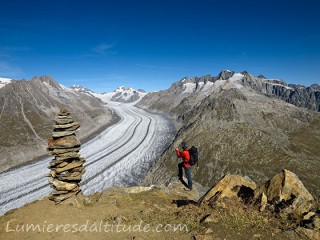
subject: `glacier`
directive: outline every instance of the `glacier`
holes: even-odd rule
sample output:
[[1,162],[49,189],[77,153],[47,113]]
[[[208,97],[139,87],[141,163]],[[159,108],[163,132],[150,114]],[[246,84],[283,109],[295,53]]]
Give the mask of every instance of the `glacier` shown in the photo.
[[[117,123],[108,128],[92,139],[81,146],[80,155],[86,159],[85,167],[86,171],[80,183],[83,194],[88,195],[102,191],[113,186],[130,186],[137,185],[143,178],[156,159],[170,143],[174,136],[174,128],[170,120],[161,115],[150,113],[142,109],[135,107],[133,103],[121,103],[108,101],[107,106],[111,109],[116,112],[120,119]],[[16,168],[0,174],[0,216],[12,209],[17,208],[42,198],[50,193],[52,189],[49,185],[48,180],[49,171],[48,166],[53,157],[49,157],[30,164]]]

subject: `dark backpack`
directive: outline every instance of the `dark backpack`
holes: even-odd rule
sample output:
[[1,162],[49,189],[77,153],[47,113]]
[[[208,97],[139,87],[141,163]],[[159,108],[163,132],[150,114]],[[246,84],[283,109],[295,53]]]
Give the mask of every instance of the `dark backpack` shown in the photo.
[[192,146],[189,150],[190,159],[189,164],[192,166],[196,164],[197,164],[198,167],[198,149],[194,146]]

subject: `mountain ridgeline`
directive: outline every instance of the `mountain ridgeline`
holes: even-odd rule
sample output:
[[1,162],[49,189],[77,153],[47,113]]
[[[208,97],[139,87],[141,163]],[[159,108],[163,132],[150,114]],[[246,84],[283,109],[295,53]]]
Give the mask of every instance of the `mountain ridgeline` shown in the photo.
[[193,167],[192,172],[194,179],[207,188],[227,173],[246,175],[253,179],[261,182],[285,168],[297,173],[305,183],[307,187],[315,196],[319,196],[320,168],[320,115],[319,111],[320,97],[320,86],[315,84],[310,87],[306,87],[295,85],[288,85],[279,80],[269,80],[262,76],[255,77],[246,72],[222,71],[216,78],[209,75],[201,77],[187,78],[175,83],[167,90],[147,94],[137,105],[143,108],[147,108],[152,111],[168,114],[174,119],[178,131],[175,139],[154,165],[144,180],[145,184],[151,184],[168,183],[177,177],[177,165],[179,161],[175,155],[174,149],[183,141],[187,142],[189,146],[196,145],[199,149],[199,168]]
[[30,80],[13,80],[7,81],[0,89],[0,122],[1,126],[0,131],[0,172],[15,166],[32,160],[42,155],[46,155],[47,139],[52,129],[53,122],[52,120],[56,113],[62,108],[70,109],[75,119],[81,123],[81,128],[79,131],[79,138],[83,140],[100,129],[113,121],[113,117],[110,110],[105,107],[102,101],[94,97],[80,92],[76,92],[59,84],[50,77],[45,76],[41,77],[36,77]]
[[125,103],[130,103],[135,102],[140,100],[147,94],[144,90],[140,89],[136,90],[131,87],[127,87],[121,86],[119,87],[115,90],[109,93],[96,93],[92,91],[87,88],[77,85],[73,85],[71,88],[73,91],[82,93],[99,98],[100,99],[105,102],[110,101]]

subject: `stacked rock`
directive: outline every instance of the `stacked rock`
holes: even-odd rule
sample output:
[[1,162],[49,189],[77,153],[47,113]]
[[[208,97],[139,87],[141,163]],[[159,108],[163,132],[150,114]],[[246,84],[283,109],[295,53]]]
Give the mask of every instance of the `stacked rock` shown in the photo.
[[85,159],[79,156],[80,145],[81,147],[80,141],[76,137],[75,131],[81,126],[78,122],[74,122],[68,110],[66,109],[61,109],[55,119],[54,129],[51,137],[48,142],[48,153],[56,157],[51,162],[49,167],[50,171],[49,182],[53,189],[53,190],[49,199],[57,203],[69,198],[81,191],[79,185],[80,182],[85,170],[83,166]]

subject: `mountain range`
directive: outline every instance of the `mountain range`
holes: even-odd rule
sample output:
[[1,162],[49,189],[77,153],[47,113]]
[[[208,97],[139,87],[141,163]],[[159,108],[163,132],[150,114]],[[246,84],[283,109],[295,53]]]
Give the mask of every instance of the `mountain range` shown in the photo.
[[53,120],[60,108],[66,108],[71,110],[76,120],[81,123],[81,128],[78,135],[83,141],[103,127],[112,123],[115,119],[110,110],[105,107],[104,103],[99,99],[81,92],[74,91],[59,84],[50,77],[46,76],[41,77],[35,77],[30,80],[20,80],[0,79],[0,122],[1,126],[0,131],[0,172],[15,166],[37,158],[46,154],[47,138],[51,133],[53,126]]
[[267,79],[261,75],[256,77],[246,72],[235,72],[226,70],[214,77],[209,75],[201,77],[184,78],[174,84],[167,90],[147,94],[138,104],[139,107],[155,112],[169,115],[174,121],[178,131],[175,139],[169,147],[156,162],[145,179],[145,184],[167,184],[177,177],[177,165],[179,161],[175,154],[175,148],[179,146],[182,141],[187,141],[189,148],[193,145],[198,146],[200,159],[199,167],[193,167],[192,173],[195,180],[204,186],[208,186],[228,173],[235,173],[248,176],[253,179],[264,181],[281,169],[286,168],[296,172],[315,195],[319,197],[320,191],[318,185],[320,181],[320,122],[319,104],[320,88],[317,84],[307,87],[296,85],[287,85],[283,80]]
[[[176,177],[176,165],[178,161],[173,151],[183,141],[198,147],[200,152],[200,166],[193,169],[194,179],[204,185],[211,184],[227,173],[237,173],[264,181],[281,169],[286,168],[296,172],[311,190],[319,195],[317,184],[320,180],[319,171],[320,114],[320,86],[316,84],[307,87],[299,85],[287,84],[282,80],[268,79],[262,75],[254,76],[247,72],[237,72],[226,70],[214,77],[210,75],[190,78],[184,77],[166,90],[148,93],[128,87],[121,87],[110,93],[96,93],[84,87],[75,85],[70,88],[62,86],[49,77],[36,77],[27,82],[0,78],[0,109],[1,137],[1,155],[2,159],[1,166],[2,171],[25,161],[20,159],[33,159],[45,153],[46,139],[52,127],[51,119],[61,106],[73,109],[75,118],[82,122],[79,138],[84,139],[104,126],[112,123],[116,118],[105,106],[105,102],[112,101],[137,103],[137,106],[155,112],[171,116],[177,130],[176,138],[164,153],[157,160],[145,178],[143,183],[168,183]],[[211,176],[208,182],[207,176]]]
[[119,118],[105,106],[105,102],[112,101],[128,103],[137,101],[143,98],[147,93],[143,90],[136,90],[130,87],[119,87],[114,91],[110,93],[96,93],[87,88],[78,85],[74,85],[69,88],[61,85],[49,76],[42,76],[40,77],[35,77],[30,80],[16,80],[5,78],[0,78],[0,122],[1,126],[0,131],[1,136],[0,141],[0,172],[10,168],[36,159],[46,154],[47,138],[50,134],[53,123],[51,120],[60,108],[72,109],[72,113],[77,121],[81,122],[81,128],[78,135],[82,142],[91,137],[100,130],[113,123]]
[[135,102],[142,99],[147,93],[147,92],[141,89],[136,90],[131,87],[120,86],[115,90],[109,93],[96,93],[85,87],[84,87],[77,85],[73,85],[71,88],[73,91],[82,93],[99,98],[100,99],[105,102],[110,101],[120,102],[124,103],[128,103]]

